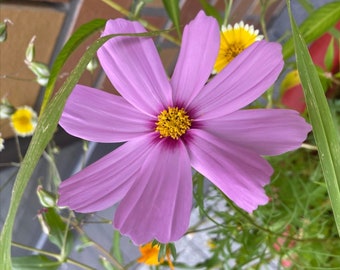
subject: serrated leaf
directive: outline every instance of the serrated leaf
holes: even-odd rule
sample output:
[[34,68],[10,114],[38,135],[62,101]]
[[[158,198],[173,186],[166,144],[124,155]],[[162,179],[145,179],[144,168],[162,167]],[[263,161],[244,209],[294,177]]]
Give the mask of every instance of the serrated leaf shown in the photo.
[[107,20],[101,19],[95,19],[80,26],[72,35],[63,47],[56,58],[51,68],[49,81],[48,81],[42,103],[41,108],[41,112],[44,110],[52,95],[55,84],[60,71],[68,58],[77,47],[88,37],[92,34],[105,26]]
[[34,270],[38,269],[47,270],[57,270],[61,264],[61,262],[49,259],[48,257],[41,255],[34,255],[30,256],[14,257],[12,260],[12,270]]
[[290,0],[287,0],[288,11],[291,23],[293,34],[293,38],[295,49],[296,60],[300,78],[304,91],[308,111],[312,126],[313,126],[313,132],[318,150],[319,158],[330,199],[337,228],[339,235],[340,233],[340,161],[340,142],[338,136],[326,98],[316,70],[310,57],[306,43],[298,28],[291,12],[290,4]]
[[178,35],[180,39],[182,35],[180,27],[180,13],[179,0],[162,0],[164,6],[167,13],[174,25],[176,29]]
[[[324,5],[316,10],[310,14],[307,18],[299,27],[299,31],[302,36],[307,44],[315,40],[319,37],[326,32],[340,20],[340,5],[339,1],[335,1],[337,2],[332,2]],[[294,42],[292,37],[283,45],[283,49],[282,51],[284,59],[286,59],[293,55],[294,51]]]

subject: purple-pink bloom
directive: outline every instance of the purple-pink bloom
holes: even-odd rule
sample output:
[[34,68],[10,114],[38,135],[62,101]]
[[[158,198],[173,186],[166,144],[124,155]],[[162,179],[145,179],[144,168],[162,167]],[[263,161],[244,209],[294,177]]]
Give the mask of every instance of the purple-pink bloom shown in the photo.
[[[152,38],[122,36],[110,39],[98,50],[98,57],[105,72],[121,96],[111,94],[78,84],[69,97],[59,124],[70,134],[87,140],[106,143],[125,142],[123,145],[60,184],[58,204],[83,213],[102,210],[119,202],[113,224],[123,234],[127,235],[137,244],[143,244],[155,239],[164,243],[177,240],[187,231],[192,203],[192,167],[205,176],[241,208],[249,212],[268,202],[263,186],[267,185],[273,172],[272,168],[262,155],[277,155],[300,147],[311,128],[296,111],[280,109],[241,109],[259,97],[274,83],[283,67],[280,44],[263,41],[256,42],[239,55],[223,70],[207,83],[219,49],[219,27],[215,19],[199,12],[196,18],[185,27],[180,52],[173,75],[169,81]],[[118,33],[139,33],[147,31],[137,22],[118,19],[107,21],[103,36]]]

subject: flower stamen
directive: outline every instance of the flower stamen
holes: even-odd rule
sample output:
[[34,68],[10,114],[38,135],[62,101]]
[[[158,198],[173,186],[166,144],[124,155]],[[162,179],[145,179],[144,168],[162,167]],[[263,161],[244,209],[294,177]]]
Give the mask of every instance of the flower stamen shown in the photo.
[[179,109],[178,107],[168,107],[168,109],[162,111],[158,116],[158,120],[156,123],[156,127],[155,131],[160,133],[160,138],[169,137],[178,140],[180,136],[184,135],[191,126],[191,120],[188,114],[183,108]]

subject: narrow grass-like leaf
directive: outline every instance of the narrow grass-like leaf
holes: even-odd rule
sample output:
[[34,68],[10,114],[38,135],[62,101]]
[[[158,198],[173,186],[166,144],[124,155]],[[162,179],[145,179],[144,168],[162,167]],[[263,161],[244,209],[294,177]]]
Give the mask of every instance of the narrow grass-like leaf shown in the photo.
[[[122,256],[120,242],[121,236],[119,231],[115,230],[113,236],[113,242],[112,244],[111,253],[117,261],[121,264],[123,264],[123,258]],[[114,269],[116,269],[115,267]]]
[[63,66],[68,58],[75,49],[88,37],[92,34],[105,26],[106,20],[102,19],[95,19],[91,21],[80,26],[72,35],[63,47],[56,58],[51,69],[50,73],[50,78],[47,85],[41,107],[41,112],[44,110],[53,93],[53,90],[58,76]]
[[333,65],[333,61],[335,53],[334,50],[334,38],[332,37],[330,42],[327,48],[324,60],[324,64],[329,72],[330,70],[331,72]]
[[46,270],[56,270],[60,267],[61,263],[61,262],[49,259],[48,257],[41,255],[35,255],[31,256],[15,257],[13,259],[13,270],[35,270],[39,269]]
[[315,67],[309,54],[307,46],[298,28],[291,12],[290,4],[290,0],[287,1],[288,10],[292,28],[297,66],[303,88],[310,120],[313,127],[313,132],[318,149],[319,157],[331,203],[338,232],[340,235],[340,161],[340,142],[337,133],[325,95]]
[[68,225],[62,220],[60,216],[57,212],[55,208],[47,208],[45,212],[42,213],[42,217],[43,216],[46,223],[50,229],[49,234],[49,240],[56,245],[64,252],[62,252],[63,256],[67,257],[71,251],[73,244],[73,234],[68,229]]
[[311,0],[298,0],[299,4],[309,13],[311,13],[314,9],[314,8],[311,2],[309,1]]
[[38,122],[36,129],[19,170],[13,187],[11,201],[7,216],[0,235],[0,270],[12,270],[11,263],[10,252],[12,235],[12,231],[19,204],[28,182],[44,150],[53,136],[66,101],[82,74],[85,70],[88,63],[93,57],[98,49],[109,39],[116,36],[150,36],[159,35],[160,31],[152,32],[136,34],[117,34],[103,37],[94,42],[88,49],[82,57],[66,81],[53,98],[41,115]]
[[[318,9],[311,13],[303,23],[299,26],[299,31],[307,44],[315,40],[319,37],[326,32],[340,20],[340,5],[339,1],[326,4]],[[283,55],[284,59],[286,59],[293,55],[294,51],[294,42],[292,37],[283,45]]]
[[180,13],[179,0],[163,0],[163,4],[169,16],[175,27],[179,37],[181,40],[182,33],[181,35],[180,22]]
[[223,21],[223,19],[220,14],[219,11],[206,0],[199,0],[200,3],[203,9],[208,16],[211,16],[215,18],[218,22],[220,26],[222,25]]

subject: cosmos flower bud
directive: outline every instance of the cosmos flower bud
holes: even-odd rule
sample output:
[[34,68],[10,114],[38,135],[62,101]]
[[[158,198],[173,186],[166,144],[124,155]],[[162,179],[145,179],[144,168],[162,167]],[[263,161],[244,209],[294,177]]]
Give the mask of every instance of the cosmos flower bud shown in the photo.
[[43,63],[37,62],[33,62],[25,61],[25,62],[28,67],[37,77],[37,79],[36,79],[39,84],[46,87],[50,74],[48,67]]
[[0,103],[0,119],[5,119],[10,117],[15,111],[15,107],[9,103],[9,101],[7,99],[3,98]]
[[0,152],[5,148],[4,145],[4,140],[1,136],[3,135],[0,133]]
[[57,202],[56,196],[52,193],[45,190],[43,188],[40,184],[37,188],[37,194],[40,202],[42,206],[47,207],[55,207],[56,205],[56,200]]
[[36,37],[34,36],[33,36],[26,49],[26,61],[31,62],[33,61],[35,54],[35,50],[34,41]]
[[7,37],[7,25],[8,23],[13,24],[9,19],[6,19],[2,22],[0,22],[0,42],[2,42],[6,41]]

